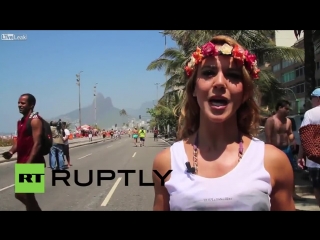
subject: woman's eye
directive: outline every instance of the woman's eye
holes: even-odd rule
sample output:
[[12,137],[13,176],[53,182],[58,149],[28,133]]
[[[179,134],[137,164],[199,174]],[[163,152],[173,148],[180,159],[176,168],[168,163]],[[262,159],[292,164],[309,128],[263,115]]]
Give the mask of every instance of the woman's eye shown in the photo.
[[241,74],[235,73],[230,73],[227,75],[231,78],[238,79],[242,77]]
[[206,70],[205,72],[204,70],[202,74],[205,76],[210,76],[215,75],[215,72],[211,70]]

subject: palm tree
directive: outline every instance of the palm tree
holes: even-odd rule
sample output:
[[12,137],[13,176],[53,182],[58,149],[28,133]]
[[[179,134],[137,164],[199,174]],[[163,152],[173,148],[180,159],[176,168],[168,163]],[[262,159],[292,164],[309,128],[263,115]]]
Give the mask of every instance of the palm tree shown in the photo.
[[[189,57],[197,46],[201,45],[210,40],[213,35],[223,34],[231,36],[247,49],[256,54],[258,61],[262,63],[267,62],[272,62],[281,59],[295,61],[303,61],[304,50],[291,47],[282,47],[276,46],[271,37],[275,30],[165,30],[164,34],[172,36],[170,37],[177,42],[178,48],[167,48],[160,57],[149,64],[146,70],[160,70],[165,67],[166,71],[165,74],[169,76],[169,79],[164,84],[165,87],[164,98],[170,100],[177,91],[183,91],[187,80],[184,74],[183,69]],[[279,85],[272,72],[266,69],[261,71],[259,83],[257,85],[262,93],[277,92],[277,96],[284,95],[283,90],[279,89]]]
[[125,109],[123,109],[119,111],[120,116],[127,116],[127,113]]
[[307,110],[311,108],[311,103],[308,101],[310,96],[312,92],[316,87],[317,83],[316,84],[315,73],[315,64],[316,66],[315,57],[315,52],[319,51],[320,49],[320,30],[294,30],[294,33],[297,38],[300,37],[302,32],[304,32],[304,39],[303,37],[305,54],[304,57],[305,61],[304,65],[305,71],[304,69],[305,77],[305,104]]
[[177,117],[174,116],[173,106],[170,104],[165,103],[163,99],[160,99],[157,105],[152,109],[148,109],[148,111],[147,111],[153,118],[151,122],[152,122],[154,126],[155,126],[159,125],[160,129],[166,129],[168,124],[172,127],[176,126],[177,122]]
[[127,115],[127,113],[125,109],[123,109],[119,111],[120,117],[121,115],[123,119],[124,121],[124,119]]

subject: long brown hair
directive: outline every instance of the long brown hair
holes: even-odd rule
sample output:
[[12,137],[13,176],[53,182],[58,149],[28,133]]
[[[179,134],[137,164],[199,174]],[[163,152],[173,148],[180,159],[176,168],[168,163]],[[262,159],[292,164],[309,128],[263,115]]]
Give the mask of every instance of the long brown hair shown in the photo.
[[[255,85],[251,77],[243,65],[242,69],[243,77],[243,83],[244,101],[241,105],[237,111],[237,124],[239,129],[242,133],[251,137],[256,135],[257,133],[260,120],[259,107],[255,101],[254,97],[256,89]],[[185,91],[179,108],[181,111],[179,119],[178,140],[180,140],[188,138],[197,131],[198,131],[200,119],[200,108],[195,97],[194,98],[193,94],[195,87],[197,77],[198,65],[194,71],[192,75],[188,80],[186,86],[186,91]],[[225,42],[231,46],[237,45],[242,46],[238,43],[232,38],[228,36],[219,35],[212,38],[211,42],[217,45],[223,45]]]

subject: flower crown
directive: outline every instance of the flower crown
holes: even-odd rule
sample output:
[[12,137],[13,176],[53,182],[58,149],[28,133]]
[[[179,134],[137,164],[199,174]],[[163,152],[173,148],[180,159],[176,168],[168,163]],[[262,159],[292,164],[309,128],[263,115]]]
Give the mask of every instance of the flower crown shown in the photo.
[[198,46],[196,50],[192,55],[184,69],[185,69],[187,75],[189,78],[192,74],[196,65],[200,63],[203,59],[209,56],[226,55],[231,56],[236,59],[242,62],[249,73],[254,80],[259,78],[258,74],[260,70],[257,66],[257,61],[255,55],[250,53],[242,48],[238,44],[233,47],[226,43],[223,45],[218,47],[211,42],[209,42],[205,44],[200,48]]

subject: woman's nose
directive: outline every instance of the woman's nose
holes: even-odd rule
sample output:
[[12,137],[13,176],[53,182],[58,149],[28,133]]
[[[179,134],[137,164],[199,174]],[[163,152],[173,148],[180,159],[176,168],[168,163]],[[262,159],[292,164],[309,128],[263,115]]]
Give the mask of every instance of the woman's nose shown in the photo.
[[222,72],[219,72],[215,79],[214,79],[213,83],[213,87],[217,89],[224,88],[226,88],[226,80]]

